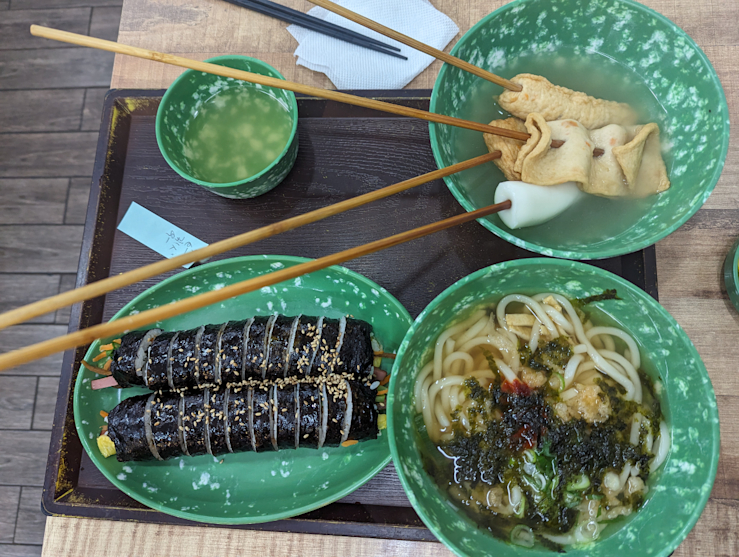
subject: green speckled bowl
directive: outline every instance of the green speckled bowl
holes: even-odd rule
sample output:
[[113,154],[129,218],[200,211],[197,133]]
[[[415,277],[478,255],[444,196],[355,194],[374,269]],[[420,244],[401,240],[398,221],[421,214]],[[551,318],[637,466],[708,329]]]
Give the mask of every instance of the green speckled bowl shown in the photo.
[[[377,439],[365,441],[350,447],[331,447],[318,450],[304,448],[260,453],[246,452],[213,457],[208,455],[176,458],[161,462],[118,462],[114,457],[102,458],[95,441],[104,423],[99,411],[109,411],[124,398],[150,392],[142,387],[123,389],[110,388],[92,391],[89,384],[97,375],[81,366],[77,375],[74,394],[74,418],[80,441],[94,464],[117,488],[148,507],[185,519],[220,524],[247,524],[279,520],[314,510],[349,494],[367,481],[388,464],[390,457],[387,434],[383,430]],[[166,330],[188,329],[201,324],[222,322],[278,312],[284,315],[323,315],[334,317],[351,314],[372,324],[375,334],[386,350],[395,352],[411,322],[409,314],[397,300],[379,285],[344,267],[332,267],[168,319],[157,324]],[[112,319],[125,316],[307,261],[299,257],[266,255],[242,257],[213,262],[178,273],[142,293],[121,309]],[[99,351],[100,341],[95,341],[86,354],[87,362]],[[390,369],[391,360],[383,360],[383,369]]]
[[724,281],[727,292],[731,301],[735,308],[739,311],[739,238],[737,238],[728,253],[724,263]]
[[[298,111],[294,93],[237,80],[192,70],[188,70],[178,77],[165,93],[158,109],[155,128],[158,146],[167,163],[182,177],[203,187],[209,191],[223,197],[238,199],[251,198],[266,193],[281,183],[293,166],[298,152],[298,138],[297,133]],[[192,176],[189,163],[183,152],[182,134],[188,121],[193,118],[202,103],[220,91],[230,88],[247,88],[251,87],[271,91],[274,97],[288,108],[292,121],[292,128],[287,144],[278,157],[268,166],[260,172],[243,180],[226,183],[207,182]],[[226,55],[205,60],[211,63],[281,79],[285,78],[270,65],[257,59],[238,55]]]
[[[487,16],[466,33],[452,49],[452,54],[508,79],[519,73],[539,73],[554,83],[611,100],[633,103],[643,118],[659,123],[663,145],[670,146],[664,157],[673,186],[666,192],[645,201],[610,200],[591,196],[579,205],[584,210],[571,209],[547,224],[516,230],[508,229],[496,215],[479,220],[484,227],[513,244],[541,254],[572,259],[600,259],[632,252],[650,245],[674,231],[699,209],[715,186],[724,164],[729,138],[729,114],[720,81],[706,56],[687,34],[663,16],[632,0],[515,0]],[[434,85],[430,111],[487,123],[507,116],[494,99],[503,89],[447,64],[443,66]],[[470,211],[492,203],[496,184],[506,179],[492,162],[483,166],[443,178],[461,206]],[[431,123],[430,130],[431,145],[438,167],[444,167],[487,152],[481,133]]]
[[660,377],[665,385],[660,399],[671,430],[672,447],[665,463],[651,476],[645,505],[636,513],[608,527],[596,543],[566,552],[573,557],[627,556],[632,557],[667,556],[681,543],[698,519],[707,501],[715,478],[720,448],[718,410],[711,382],[694,346],[675,320],[651,297],[620,277],[595,267],[571,261],[534,258],[503,263],[482,269],[462,279],[444,291],[423,310],[407,333],[399,349],[389,385],[388,416],[391,449],[395,466],[408,497],[423,521],[438,538],[459,555],[552,556],[552,552],[542,548],[526,549],[508,544],[494,537],[453,507],[448,497],[425,471],[417,445],[419,432],[414,427],[415,405],[413,390],[415,377],[430,356],[434,341],[445,327],[461,320],[479,306],[496,302],[504,295],[516,292],[531,294],[544,291],[556,291],[570,298],[592,295],[609,288],[617,289],[620,299],[590,305],[604,318],[628,331],[637,341],[644,360],[649,362],[645,369],[653,378]]

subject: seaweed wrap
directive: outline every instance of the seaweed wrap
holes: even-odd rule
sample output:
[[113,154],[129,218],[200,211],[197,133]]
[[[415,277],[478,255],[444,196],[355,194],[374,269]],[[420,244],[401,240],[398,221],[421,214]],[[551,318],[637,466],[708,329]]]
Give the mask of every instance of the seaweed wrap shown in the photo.
[[270,379],[284,378],[286,375],[288,358],[291,345],[294,340],[295,332],[298,322],[299,317],[290,317],[276,316],[271,332],[268,338],[266,354],[267,358],[265,378]]
[[348,381],[351,395],[351,417],[350,424],[347,431],[347,440],[354,440],[373,439],[377,438],[378,428],[378,414],[375,402],[376,392],[364,383],[357,381]]
[[206,389],[195,392],[159,392],[128,398],[117,405],[108,416],[107,443],[112,440],[118,461],[164,460],[184,455],[193,456],[207,454],[215,456],[236,452],[336,446],[345,441],[374,439],[378,436],[377,413],[373,391],[360,382],[333,377],[298,381],[260,382],[248,387],[228,387],[216,390]]
[[271,332],[275,316],[265,317],[258,316],[254,318],[249,330],[245,345],[244,356],[244,379],[263,379],[267,361],[266,354],[266,340]]
[[273,392],[271,387],[267,385],[261,385],[251,389],[252,404],[251,405],[251,417],[250,426],[252,430],[254,438],[254,447],[257,452],[261,452],[267,450],[277,449],[277,444],[273,435],[274,431],[273,424],[273,407],[272,400]]
[[250,320],[242,320],[244,321],[229,322],[224,329],[220,339],[219,349],[220,361],[220,383],[224,384],[241,382],[244,378],[242,374],[245,332],[245,327],[250,325]]
[[198,339],[205,327],[199,327],[186,331],[180,332],[172,342],[171,347],[171,373],[172,389],[175,390],[194,388],[198,386],[195,375],[195,369]]
[[371,375],[373,370],[372,329],[370,324],[360,320],[344,317],[337,319],[324,317],[271,315],[254,317],[245,320],[206,325],[186,331],[163,332],[158,329],[128,333],[121,340],[121,344],[111,355],[111,371],[119,387],[143,385],[153,390],[177,391],[238,385],[253,381],[329,376],[333,374],[354,374],[350,379]]
[[275,385],[273,399],[276,401],[274,410],[277,445],[278,449],[282,449],[297,448],[299,441],[298,432],[295,427],[298,422],[298,408],[297,403],[298,389],[298,385],[286,385],[282,387]]
[[122,337],[121,344],[114,352],[111,358],[111,373],[120,387],[127,387],[137,385],[145,385],[142,375],[142,371],[147,362],[148,354],[148,349],[152,341],[161,333],[161,328],[142,331],[135,331],[128,333]]
[[249,420],[251,403],[251,389],[247,387],[237,387],[231,390],[227,402],[229,444],[233,452],[238,452],[251,451],[255,450],[250,428]]
[[299,409],[298,424],[299,422],[299,447],[320,448],[324,437],[322,427],[323,422],[322,415],[321,391],[320,387],[309,383],[304,383],[299,385],[298,393]]
[[219,371],[220,367],[220,359],[218,358],[219,348],[219,341],[224,328],[227,324],[220,325],[206,325],[199,340],[196,365],[196,378],[199,386],[215,385],[219,383],[220,375]]

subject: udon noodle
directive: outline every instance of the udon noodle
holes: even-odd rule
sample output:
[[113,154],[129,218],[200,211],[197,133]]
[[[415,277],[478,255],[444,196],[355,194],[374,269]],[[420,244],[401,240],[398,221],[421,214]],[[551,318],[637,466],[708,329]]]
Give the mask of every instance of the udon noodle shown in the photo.
[[647,478],[665,461],[670,445],[670,434],[655,393],[662,387],[644,375],[638,345],[628,333],[616,327],[595,325],[579,307],[590,300],[572,302],[556,292],[531,296],[516,294],[505,296],[494,309],[480,309],[464,321],[448,328],[437,338],[431,359],[421,370],[415,384],[415,405],[435,450],[426,460],[430,472],[473,517],[495,533],[523,546],[584,543],[597,539],[609,520],[630,514],[641,505],[648,491]]

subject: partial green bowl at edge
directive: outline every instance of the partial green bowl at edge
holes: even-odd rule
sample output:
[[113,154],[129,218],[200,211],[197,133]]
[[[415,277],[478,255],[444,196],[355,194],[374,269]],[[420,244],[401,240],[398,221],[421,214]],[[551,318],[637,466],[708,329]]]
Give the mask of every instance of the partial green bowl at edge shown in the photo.
[[[479,221],[489,231],[518,246],[544,255],[583,260],[613,257],[645,248],[670,234],[690,218],[705,202],[719,178],[728,149],[729,131],[729,114],[723,89],[710,61],[686,33],[662,15],[632,0],[556,0],[515,0],[485,17],[467,32],[452,49],[452,54],[508,79],[526,67],[513,72],[509,68],[519,57],[544,56],[572,47],[580,55],[618,64],[638,81],[643,81],[664,110],[664,118],[659,123],[664,137],[669,137],[673,147],[667,156],[672,186],[634,223],[617,224],[598,242],[562,236],[555,241],[541,228],[510,230],[495,214]],[[441,68],[432,93],[430,111],[463,118],[480,79],[446,63]],[[506,179],[492,162],[481,167],[445,177],[446,185],[467,212],[492,203],[495,184]],[[447,126],[430,123],[431,146],[437,165],[441,168],[487,152],[482,137],[475,137]],[[538,72],[555,80],[555,84],[573,88],[588,81],[571,82],[576,78],[572,71],[547,65]],[[491,96],[501,93],[503,88],[491,85],[489,114],[475,114],[475,119],[487,123],[497,116],[498,105]],[[454,138],[464,133],[471,139],[457,143]]]
[[730,299],[737,311],[739,311],[739,238],[737,238],[728,253],[724,263],[724,283]]
[[[223,197],[238,199],[252,198],[267,193],[282,182],[294,165],[298,150],[298,136],[297,132],[298,112],[295,95],[291,92],[188,69],[172,83],[162,98],[156,117],[156,138],[161,153],[172,169],[184,178],[201,186],[211,192]],[[188,120],[192,118],[202,103],[219,91],[234,87],[252,87],[271,91],[276,98],[288,105],[292,122],[292,127],[287,144],[278,157],[268,166],[258,173],[243,180],[226,183],[209,182],[193,177],[187,170],[188,166],[184,158],[182,134]],[[260,60],[242,55],[226,55],[205,60],[207,62],[285,80],[275,68]]]
[[650,477],[648,494],[643,508],[621,521],[621,527],[609,526],[595,544],[567,550],[567,555],[574,557],[603,557],[615,555],[634,557],[666,557],[681,543],[696,523],[708,500],[716,474],[720,445],[719,421],[715,395],[707,372],[694,346],[675,320],[651,297],[624,279],[596,267],[572,261],[535,258],[506,262],[482,269],[462,279],[444,291],[425,308],[408,331],[399,349],[389,385],[388,404],[388,425],[393,462],[412,505],[433,534],[459,555],[480,555],[545,557],[554,554],[542,548],[526,549],[512,545],[494,537],[453,507],[448,497],[425,471],[417,445],[418,433],[414,425],[415,407],[413,392],[415,377],[431,355],[431,347],[444,328],[461,320],[478,307],[496,302],[504,295],[516,292],[528,294],[547,291],[558,292],[569,298],[589,296],[610,288],[616,289],[621,299],[596,303],[594,309],[635,338],[644,359],[650,362],[644,370],[662,378],[663,391],[660,397],[672,437],[672,447],[665,463]]

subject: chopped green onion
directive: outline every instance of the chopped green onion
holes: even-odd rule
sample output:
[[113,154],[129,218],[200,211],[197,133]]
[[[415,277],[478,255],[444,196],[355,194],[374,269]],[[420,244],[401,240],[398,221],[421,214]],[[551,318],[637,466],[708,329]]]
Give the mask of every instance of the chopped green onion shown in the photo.
[[565,506],[569,508],[573,508],[579,505],[581,498],[580,494],[575,493],[566,491],[563,498]]
[[579,478],[576,478],[569,482],[566,489],[569,491],[582,491],[590,487],[590,481],[588,476],[582,473]]
[[519,524],[514,527],[511,531],[510,538],[511,543],[528,548],[533,548],[535,540],[533,532],[531,528],[525,525]]
[[601,494],[590,494],[586,496],[587,499],[592,500],[599,500],[603,498],[603,495]]
[[555,374],[559,380],[560,384],[560,387],[559,392],[563,392],[565,389],[565,380],[563,374],[556,372],[554,372],[554,376]]

